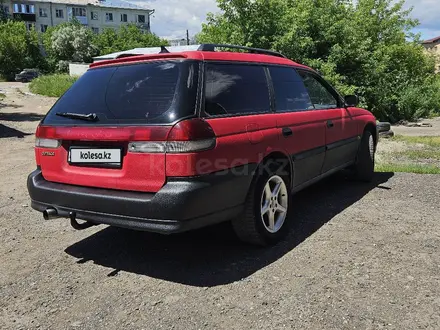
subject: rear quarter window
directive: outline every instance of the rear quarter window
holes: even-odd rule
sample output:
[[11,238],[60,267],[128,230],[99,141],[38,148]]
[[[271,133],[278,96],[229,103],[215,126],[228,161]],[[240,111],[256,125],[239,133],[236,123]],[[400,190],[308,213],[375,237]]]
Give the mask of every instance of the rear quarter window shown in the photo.
[[266,75],[263,66],[256,65],[207,63],[205,69],[205,113],[209,116],[246,114],[255,113],[265,113],[270,111],[270,101],[269,92]]

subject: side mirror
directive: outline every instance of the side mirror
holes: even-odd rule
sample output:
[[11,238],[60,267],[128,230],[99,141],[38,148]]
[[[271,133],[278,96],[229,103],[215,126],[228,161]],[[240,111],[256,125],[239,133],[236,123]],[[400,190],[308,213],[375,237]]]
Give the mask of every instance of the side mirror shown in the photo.
[[346,106],[352,107],[356,107],[359,103],[359,97],[356,95],[348,95],[344,97],[345,102]]

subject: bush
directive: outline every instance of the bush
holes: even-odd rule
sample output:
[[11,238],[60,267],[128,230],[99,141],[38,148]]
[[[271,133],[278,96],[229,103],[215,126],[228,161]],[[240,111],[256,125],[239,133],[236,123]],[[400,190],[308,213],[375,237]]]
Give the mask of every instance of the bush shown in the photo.
[[74,77],[64,74],[56,74],[52,75],[48,75],[39,77],[33,80],[30,84],[30,91],[33,93],[53,97],[59,97],[67,91],[73,84],[78,78]]
[[98,54],[98,49],[93,43],[94,34],[90,29],[82,25],[78,21],[74,20],[73,21],[60,24],[54,27],[49,27],[47,31],[43,35],[43,43],[49,60],[50,66],[52,71],[56,71],[64,73],[68,71],[68,62],[75,62],[88,63],[92,62],[92,58]]

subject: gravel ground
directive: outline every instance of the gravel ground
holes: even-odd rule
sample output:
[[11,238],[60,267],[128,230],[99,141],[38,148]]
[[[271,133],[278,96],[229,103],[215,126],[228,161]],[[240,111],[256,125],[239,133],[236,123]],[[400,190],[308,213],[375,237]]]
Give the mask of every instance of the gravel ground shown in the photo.
[[361,184],[347,180],[341,173],[300,193],[295,196],[294,231],[281,243],[269,249],[250,247],[238,241],[227,224],[176,236],[164,236],[100,226],[84,231],[74,231],[64,219],[43,222],[41,214],[30,209],[25,176],[35,168],[33,153],[34,131],[39,119],[54,100],[19,93],[8,84],[0,83],[0,89],[7,92],[7,98],[0,105],[0,261],[0,329],[9,329],[238,329],[440,329],[440,176],[390,173],[377,173],[373,184]]

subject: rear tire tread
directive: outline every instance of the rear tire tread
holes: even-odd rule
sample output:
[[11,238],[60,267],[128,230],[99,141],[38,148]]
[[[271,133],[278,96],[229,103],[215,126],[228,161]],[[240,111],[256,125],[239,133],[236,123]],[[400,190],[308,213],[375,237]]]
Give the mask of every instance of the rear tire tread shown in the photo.
[[252,182],[245,204],[245,209],[243,213],[242,218],[238,219],[234,219],[232,222],[234,230],[239,239],[245,242],[257,245],[265,245],[267,244],[263,238],[262,238],[257,229],[254,217],[255,201],[255,191],[256,185],[258,178]]

